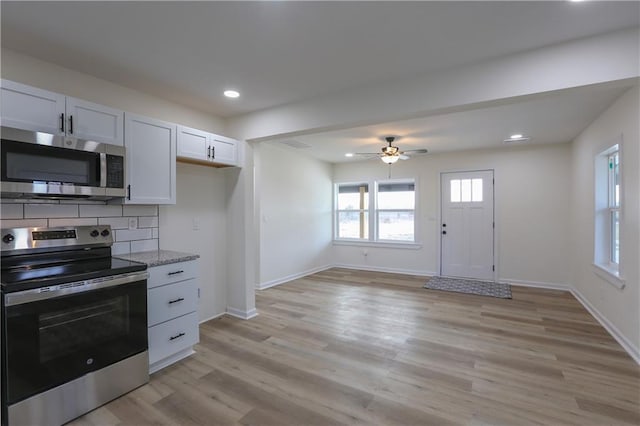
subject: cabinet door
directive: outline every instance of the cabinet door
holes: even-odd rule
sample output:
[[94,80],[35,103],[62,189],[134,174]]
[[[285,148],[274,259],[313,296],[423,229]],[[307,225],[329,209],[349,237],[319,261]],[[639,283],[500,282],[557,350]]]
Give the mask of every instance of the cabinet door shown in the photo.
[[44,132],[61,136],[64,132],[65,97],[63,95],[2,79],[1,108],[2,126],[12,127],[26,130]]
[[212,151],[211,152],[211,161],[218,163],[232,165],[237,165],[237,141],[221,136],[212,134],[210,141]]
[[176,200],[176,138],[177,126],[171,123],[126,113],[125,118],[125,145],[126,149],[128,193],[125,203],[130,204],[175,204]]
[[208,160],[207,154],[210,154],[210,149],[208,143],[208,133],[195,129],[190,128],[183,126],[178,126],[177,145],[177,157],[204,161]]
[[75,98],[67,97],[66,102],[67,125],[66,128],[67,134],[80,138],[105,143],[123,146],[123,111],[92,103]]

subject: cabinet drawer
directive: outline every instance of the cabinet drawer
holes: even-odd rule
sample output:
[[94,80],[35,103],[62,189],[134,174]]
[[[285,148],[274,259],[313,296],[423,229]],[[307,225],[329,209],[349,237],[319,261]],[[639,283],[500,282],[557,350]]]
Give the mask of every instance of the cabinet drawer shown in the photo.
[[148,288],[152,288],[167,284],[194,278],[197,276],[197,260],[191,260],[193,261],[182,262],[164,265],[153,267],[148,269],[149,273]]
[[196,344],[199,340],[198,320],[197,313],[194,312],[178,318],[150,327],[148,331],[149,341],[149,363],[153,364],[165,358],[192,346]]
[[165,321],[193,312],[197,310],[197,279],[190,279],[185,281],[153,288],[148,291],[148,325],[152,326]]

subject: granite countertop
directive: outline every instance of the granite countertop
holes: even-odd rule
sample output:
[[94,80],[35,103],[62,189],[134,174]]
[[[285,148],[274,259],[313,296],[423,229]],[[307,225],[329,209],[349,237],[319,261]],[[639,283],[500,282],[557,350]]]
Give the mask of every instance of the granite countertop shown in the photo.
[[165,250],[153,251],[139,252],[113,256],[121,259],[143,263],[146,263],[148,267],[152,267],[162,265],[194,260],[199,258],[200,256],[196,254]]

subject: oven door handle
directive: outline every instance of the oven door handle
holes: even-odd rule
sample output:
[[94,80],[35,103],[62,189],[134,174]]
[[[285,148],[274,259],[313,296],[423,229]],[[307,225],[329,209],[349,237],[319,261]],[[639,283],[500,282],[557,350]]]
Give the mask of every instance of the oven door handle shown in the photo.
[[130,273],[79,281],[52,286],[33,289],[12,293],[5,294],[5,306],[12,306],[70,295],[127,284],[134,282],[146,280],[149,275],[147,271]]

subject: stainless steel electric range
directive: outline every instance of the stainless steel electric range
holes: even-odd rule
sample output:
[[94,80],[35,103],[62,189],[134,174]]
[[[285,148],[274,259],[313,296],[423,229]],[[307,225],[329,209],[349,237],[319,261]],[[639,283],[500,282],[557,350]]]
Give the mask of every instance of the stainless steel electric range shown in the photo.
[[59,228],[29,228],[1,229],[2,347],[2,396],[3,424],[16,425],[30,424],[48,425],[65,423],[149,381],[148,366],[146,265],[111,257],[112,233],[109,226],[79,226]]

